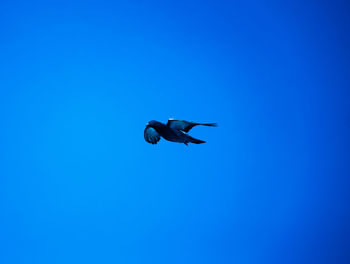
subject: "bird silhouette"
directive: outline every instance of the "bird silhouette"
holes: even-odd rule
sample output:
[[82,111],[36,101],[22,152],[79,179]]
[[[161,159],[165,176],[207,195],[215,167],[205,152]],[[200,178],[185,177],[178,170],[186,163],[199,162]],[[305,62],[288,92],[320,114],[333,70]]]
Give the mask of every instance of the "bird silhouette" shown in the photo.
[[166,124],[153,120],[147,123],[146,127],[144,131],[144,137],[147,142],[153,144],[157,144],[161,137],[169,141],[174,142],[183,143],[186,145],[189,143],[199,144],[206,142],[192,137],[186,133],[191,130],[194,126],[200,125],[205,126],[215,127],[218,125],[215,123],[198,123],[189,121],[181,120],[177,120],[170,118]]

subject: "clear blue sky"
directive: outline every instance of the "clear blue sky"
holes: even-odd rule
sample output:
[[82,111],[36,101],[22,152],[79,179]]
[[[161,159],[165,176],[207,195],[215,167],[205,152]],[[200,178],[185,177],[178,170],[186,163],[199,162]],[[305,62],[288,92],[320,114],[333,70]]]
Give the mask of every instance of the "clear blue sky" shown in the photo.
[[[74,263],[167,264],[214,264],[349,263],[350,231],[349,189],[350,65],[349,5],[343,1],[227,1],[12,1],[2,0],[0,7],[0,264],[67,264]],[[219,122],[219,128],[196,127],[190,133],[195,137],[206,140],[206,144],[186,146],[161,140],[155,147],[143,140],[144,124],[153,119],[165,122],[169,117],[204,122]]]

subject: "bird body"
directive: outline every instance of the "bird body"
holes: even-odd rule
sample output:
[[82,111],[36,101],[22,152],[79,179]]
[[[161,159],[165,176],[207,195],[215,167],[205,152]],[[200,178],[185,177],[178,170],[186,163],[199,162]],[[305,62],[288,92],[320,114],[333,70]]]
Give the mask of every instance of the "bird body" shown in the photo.
[[153,144],[157,144],[161,137],[169,141],[174,142],[183,143],[187,145],[188,143],[192,143],[199,144],[206,142],[192,137],[186,133],[193,127],[198,125],[211,126],[217,126],[217,123],[197,123],[188,121],[180,120],[169,119],[166,125],[160,122],[153,120],[148,123],[144,131],[144,137],[147,142]]

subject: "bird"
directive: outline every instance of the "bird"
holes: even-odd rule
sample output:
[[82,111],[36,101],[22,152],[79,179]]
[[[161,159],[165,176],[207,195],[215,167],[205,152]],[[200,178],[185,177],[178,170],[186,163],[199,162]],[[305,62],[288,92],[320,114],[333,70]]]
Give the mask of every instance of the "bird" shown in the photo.
[[216,127],[218,123],[198,123],[189,121],[181,120],[177,120],[170,118],[166,124],[162,123],[158,121],[152,120],[147,123],[144,132],[144,137],[147,142],[153,144],[157,144],[161,137],[169,141],[173,142],[184,143],[186,146],[189,143],[200,144],[205,143],[205,141],[194,138],[187,134],[193,127],[199,125],[203,126]]

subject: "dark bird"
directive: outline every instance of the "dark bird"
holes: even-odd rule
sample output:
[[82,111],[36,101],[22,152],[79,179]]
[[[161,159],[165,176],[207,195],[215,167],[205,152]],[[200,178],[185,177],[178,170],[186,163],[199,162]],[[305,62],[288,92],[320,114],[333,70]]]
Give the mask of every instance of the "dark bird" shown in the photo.
[[153,144],[157,144],[161,137],[169,141],[183,143],[186,145],[189,143],[193,143],[198,144],[204,143],[206,142],[192,137],[186,133],[191,130],[194,126],[200,125],[207,126],[215,127],[218,125],[215,123],[197,123],[188,121],[180,120],[169,119],[166,125],[160,122],[153,120],[147,123],[146,127],[144,131],[144,137],[147,142]]

